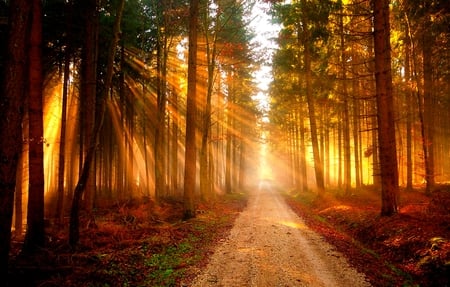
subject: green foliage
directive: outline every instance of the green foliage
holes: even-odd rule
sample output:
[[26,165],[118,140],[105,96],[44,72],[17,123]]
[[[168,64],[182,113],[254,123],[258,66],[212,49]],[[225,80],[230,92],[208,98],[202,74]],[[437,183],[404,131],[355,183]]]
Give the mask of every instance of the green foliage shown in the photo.
[[143,286],[148,286],[147,283],[151,283],[152,286],[175,286],[176,280],[179,276],[180,278],[183,274],[183,270],[179,268],[181,264],[189,264],[190,258],[186,258],[186,255],[192,252],[192,245],[187,241],[179,244],[175,246],[170,246],[162,251],[161,253],[154,254],[144,262],[145,266],[150,268],[150,272],[147,276],[145,285]]

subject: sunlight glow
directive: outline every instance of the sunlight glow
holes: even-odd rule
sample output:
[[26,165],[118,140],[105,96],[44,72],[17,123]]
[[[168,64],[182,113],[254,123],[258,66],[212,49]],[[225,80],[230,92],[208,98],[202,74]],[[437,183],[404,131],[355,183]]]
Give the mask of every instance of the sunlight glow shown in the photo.
[[60,141],[59,141],[61,125],[61,113],[62,85],[58,84],[47,91],[43,107],[44,141],[44,156],[45,184],[45,193],[55,186],[56,179],[55,172],[51,172],[57,170]]
[[289,227],[297,229],[307,229],[306,225],[302,223],[295,222],[289,221],[279,221],[278,223],[283,225]]

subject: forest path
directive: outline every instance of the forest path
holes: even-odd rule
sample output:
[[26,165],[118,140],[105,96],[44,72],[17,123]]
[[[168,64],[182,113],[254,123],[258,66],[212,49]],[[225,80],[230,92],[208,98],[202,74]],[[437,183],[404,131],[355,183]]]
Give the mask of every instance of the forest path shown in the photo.
[[264,287],[287,286],[370,286],[363,275],[350,267],[343,255],[306,226],[303,221],[290,208],[278,192],[271,188],[252,191],[249,195],[248,206],[238,217],[229,235],[222,244],[218,246],[205,270],[195,278],[191,286],[199,286],[204,287],[211,286],[238,287],[251,286]]

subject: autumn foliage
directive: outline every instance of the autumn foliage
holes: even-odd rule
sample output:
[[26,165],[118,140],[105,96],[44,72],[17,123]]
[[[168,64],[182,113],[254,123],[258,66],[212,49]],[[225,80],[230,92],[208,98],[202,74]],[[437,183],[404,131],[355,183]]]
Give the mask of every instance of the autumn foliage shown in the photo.
[[374,286],[414,286],[418,284],[422,286],[448,286],[449,282],[450,254],[450,244],[448,240],[450,233],[450,189],[447,185],[429,197],[425,196],[423,191],[401,192],[399,213],[390,217],[383,217],[378,214],[380,205],[378,191],[369,189],[354,190],[350,197],[344,197],[329,193],[320,201],[314,200],[310,194],[301,194],[287,199],[293,209],[299,214],[307,219],[308,225],[321,234],[341,252],[345,254],[353,265],[366,274]]

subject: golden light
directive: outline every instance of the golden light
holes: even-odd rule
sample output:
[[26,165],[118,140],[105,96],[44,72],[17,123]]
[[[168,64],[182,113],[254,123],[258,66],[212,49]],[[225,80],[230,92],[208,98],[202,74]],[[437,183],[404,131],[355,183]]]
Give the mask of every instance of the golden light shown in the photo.
[[308,229],[306,225],[302,223],[289,221],[279,221],[278,223],[285,226],[297,229]]

